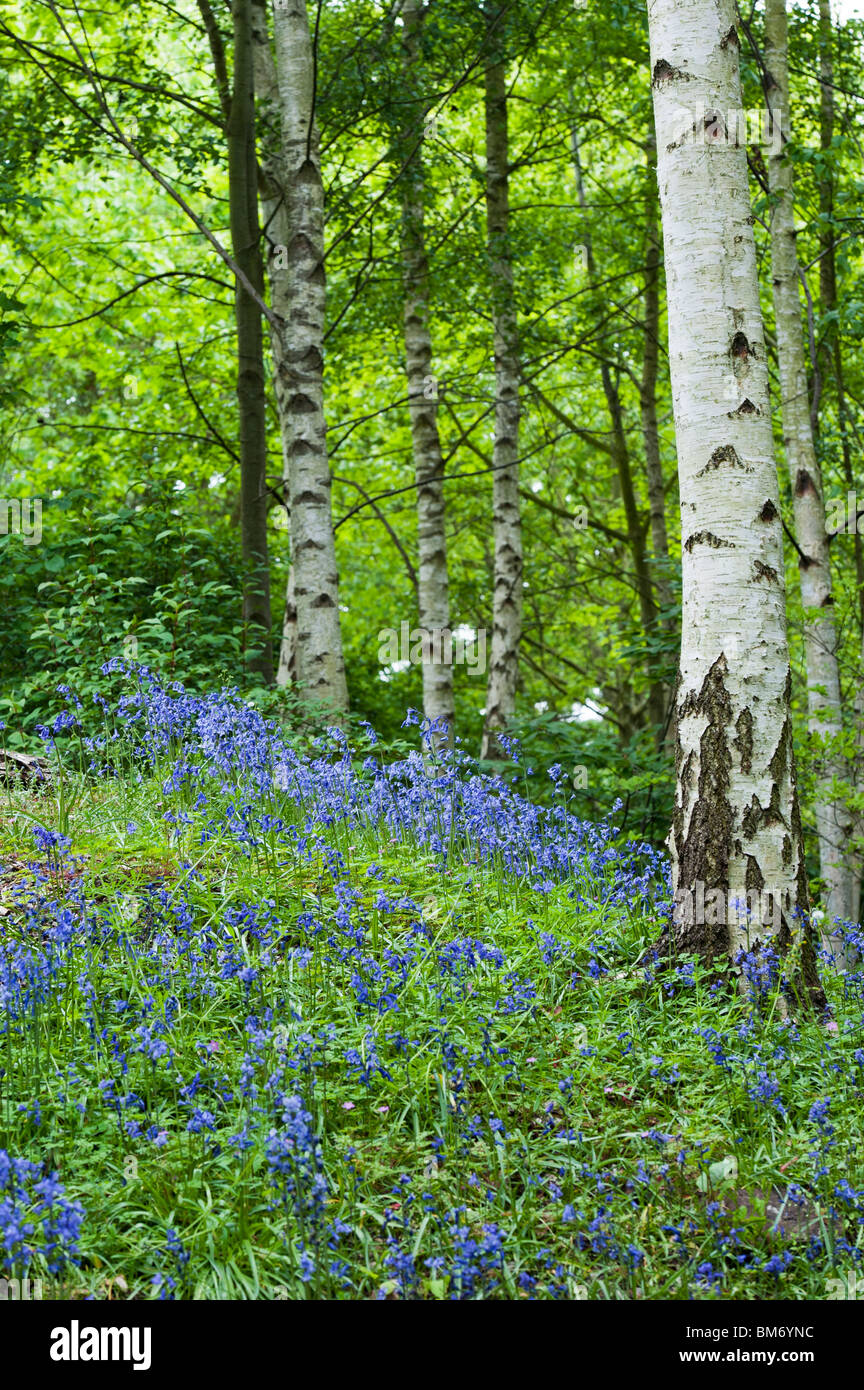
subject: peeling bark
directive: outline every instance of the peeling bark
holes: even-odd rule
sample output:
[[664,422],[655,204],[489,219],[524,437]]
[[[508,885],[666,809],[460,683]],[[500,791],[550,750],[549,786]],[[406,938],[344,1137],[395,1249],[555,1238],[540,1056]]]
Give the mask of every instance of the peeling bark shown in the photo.
[[[695,903],[711,894],[722,904],[718,919],[689,909],[676,913],[675,945],[710,960],[768,943],[785,953],[795,947],[790,969],[814,1002],[822,1002],[811,937],[795,914],[809,907],[789,714],[790,689],[782,537],[745,150],[729,142],[706,143],[695,135],[681,137],[683,108],[697,121],[703,113],[741,109],[735,0],[649,0],[649,22],[668,304],[670,366],[679,463],[682,548],[683,619],[677,710],[676,804],[669,841],[676,901]],[[749,921],[738,909],[757,882],[764,887]],[[717,467],[705,467],[718,450],[727,451]]]

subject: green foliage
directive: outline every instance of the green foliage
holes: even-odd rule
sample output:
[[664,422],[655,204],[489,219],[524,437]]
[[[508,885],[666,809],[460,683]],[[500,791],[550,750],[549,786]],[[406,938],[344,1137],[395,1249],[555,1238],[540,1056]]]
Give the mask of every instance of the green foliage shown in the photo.
[[94,691],[105,688],[101,667],[112,658],[137,660],[163,675],[200,689],[235,681],[242,670],[243,633],[236,605],[239,562],[234,537],[189,525],[188,508],[167,485],[128,490],[128,499],[114,512],[98,513],[99,498],[79,488],[48,503],[43,514],[43,540],[38,546],[27,546],[22,535],[1,536],[4,649],[4,680],[0,702],[8,746],[27,747],[29,732],[55,708],[57,684],[72,674],[77,692],[89,701]]
[[[646,631],[635,588],[633,549],[609,443],[612,417],[600,370],[605,364],[617,392],[643,536],[650,537],[640,390],[644,353],[646,222],[655,191],[645,4],[633,1],[501,5],[490,38],[475,0],[435,0],[423,23],[421,76],[406,92],[399,16],[365,0],[320,7],[316,90],[327,202],[326,402],[346,660],[353,715],[397,741],[407,708],[421,705],[420,671],[381,672],[378,631],[416,620],[416,515],[404,365],[399,183],[406,123],[423,139],[434,361],[444,459],[452,625],[492,631],[491,479],[494,391],[483,181],[482,65],[495,52],[508,59],[513,258],[523,368],[521,450],[525,614],[515,729],[536,769],[531,794],[552,796],[547,767],[566,760],[589,771],[579,808],[602,819],[620,800],[625,831],[662,842],[667,832],[673,750],[647,712],[651,679],[672,690],[680,624],[675,454],[667,364],[662,351],[657,399],[671,557],[647,556],[656,597],[665,578],[674,601]],[[225,263],[118,137],[118,129],[225,243],[227,237],[225,146],[210,50],[196,11],[143,4],[74,19],[11,5],[0,90],[0,492],[43,500],[43,541],[28,549],[16,535],[0,536],[0,707],[14,745],[26,746],[57,682],[74,674],[92,691],[100,665],[135,637],[140,659],[193,684],[247,684],[240,605],[233,288]],[[838,26],[834,53],[836,125],[827,148],[820,141],[819,32],[814,6],[793,6],[790,10],[800,257],[806,271],[820,408],[818,444],[827,497],[845,494],[862,427],[861,175],[855,122],[862,75],[859,20]],[[834,581],[850,748],[860,674],[861,600],[856,537],[836,538]],[[813,787],[818,753],[806,735],[803,624],[792,545],[787,550],[796,736],[804,785]],[[272,590],[277,626],[290,556],[279,488],[283,448],[271,395],[269,421]],[[479,752],[485,681],[456,669],[457,725],[465,746]],[[774,370],[764,191],[756,151],[751,160],[769,350]],[[817,284],[828,224],[837,239],[838,301],[826,309]],[[748,41],[742,51],[746,105],[761,106],[761,67]],[[272,702],[293,722],[318,727],[317,715],[276,694]],[[105,77],[101,97],[78,63],[70,35]],[[846,381],[845,415],[840,409],[833,346],[838,343]],[[747,20],[757,49],[762,40],[760,7]],[[832,176],[832,211],[823,210],[819,185]],[[584,207],[576,191],[574,139],[584,178]],[[230,27],[225,9],[217,15],[230,62]],[[805,802],[810,865],[815,869],[813,825]],[[589,241],[597,271],[591,283],[582,253]],[[599,710],[600,722],[576,721],[573,711]],[[791,499],[784,479],[783,515],[791,531]]]

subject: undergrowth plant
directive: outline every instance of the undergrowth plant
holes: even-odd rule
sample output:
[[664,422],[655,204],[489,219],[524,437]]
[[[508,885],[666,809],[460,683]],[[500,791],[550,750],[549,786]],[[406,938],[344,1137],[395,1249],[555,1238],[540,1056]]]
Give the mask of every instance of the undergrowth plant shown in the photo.
[[[753,948],[726,976],[657,950],[669,912],[667,868],[657,851],[576,817],[559,768],[549,805],[538,806],[459,752],[433,762],[434,739],[412,711],[405,724],[419,736],[412,752],[384,753],[368,725],[351,741],[340,729],[302,744],[230,690],[202,697],[115,662],[105,675],[126,685],[116,701],[96,695],[101,733],[67,687],[62,711],[42,730],[49,766],[45,782],[4,791],[0,931],[0,1265],[6,1278],[39,1278],[56,1297],[203,1299],[803,1299],[853,1296],[864,1215],[864,1171],[858,1129],[864,1071],[861,969],[822,960],[831,1022],[787,1007],[781,964]],[[860,961],[860,943],[851,931],[847,961]]]

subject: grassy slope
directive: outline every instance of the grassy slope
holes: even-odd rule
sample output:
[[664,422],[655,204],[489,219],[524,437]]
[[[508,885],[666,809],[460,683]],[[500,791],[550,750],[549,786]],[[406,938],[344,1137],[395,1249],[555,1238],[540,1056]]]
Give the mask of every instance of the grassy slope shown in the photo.
[[[748,1002],[686,965],[662,975],[641,959],[660,926],[638,861],[559,816],[544,820],[502,789],[453,773],[435,799],[416,766],[397,783],[370,758],[364,771],[335,747],[270,776],[283,753],[229,701],[189,702],[163,694],[138,706],[94,759],[112,764],[111,776],[56,774],[48,790],[7,793],[2,827],[0,1150],[58,1172],[64,1195],[36,1190],[38,1171],[1,1169],[0,1240],[6,1239],[6,1273],[39,1276],[61,1296],[248,1298],[322,1297],[825,1298],[854,1272],[864,1199],[859,1127],[863,1062],[860,981],[824,969],[838,1028],[783,1020],[774,991]],[[76,730],[61,759],[72,765]]]

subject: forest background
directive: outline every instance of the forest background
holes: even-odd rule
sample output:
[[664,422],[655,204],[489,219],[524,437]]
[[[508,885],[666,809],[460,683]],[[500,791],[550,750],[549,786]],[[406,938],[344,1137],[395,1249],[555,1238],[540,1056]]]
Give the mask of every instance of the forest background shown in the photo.
[[[450,624],[471,657],[453,665],[456,732],[471,753],[493,753],[484,737],[495,601],[496,331],[501,325],[500,264],[489,220],[484,78],[492,49],[506,77],[509,268],[518,335],[518,480],[523,604],[517,680],[506,722],[526,754],[518,771],[536,801],[556,796],[548,766],[563,765],[584,817],[613,815],[623,834],[663,843],[675,788],[668,718],[680,639],[680,536],[645,5],[627,0],[478,3],[434,0],[412,51],[401,6],[330,0],[309,9],[325,220],[326,307],[324,389],[342,651],[352,726],[368,720],[395,749],[408,708],[424,709],[422,663],[387,642],[418,626],[417,456],[406,362],[406,193],[421,153],[432,358],[422,387],[439,429]],[[238,394],[238,326],[232,256],[231,182],[237,175],[239,99],[265,15],[258,5],[146,0],[137,6],[3,5],[0,126],[0,469],[8,532],[0,536],[0,708],[7,746],[37,751],[36,728],[54,707],[57,682],[70,682],[88,702],[110,657],[135,659],[198,690],[226,683],[305,731],[334,718],[291,667],[282,621],[292,551],[274,341],[260,312],[265,472],[254,501],[265,537],[272,626],[263,632],[255,606],[241,482],[250,419]],[[864,582],[856,466],[864,419],[860,110],[864,99],[863,20],[823,0],[789,9],[797,240],[812,416],[829,526],[849,780],[839,791],[854,812],[864,803],[856,778]],[[748,131],[748,158],[781,473],[796,738],[811,878],[819,879],[812,793],[825,746],[807,728],[805,649],[791,485],[783,466],[770,260],[766,130],[757,118]],[[253,116],[263,299],[270,304],[287,259],[272,212],[273,122],[258,68]],[[742,8],[744,107],[764,111],[764,17],[757,5]]]

